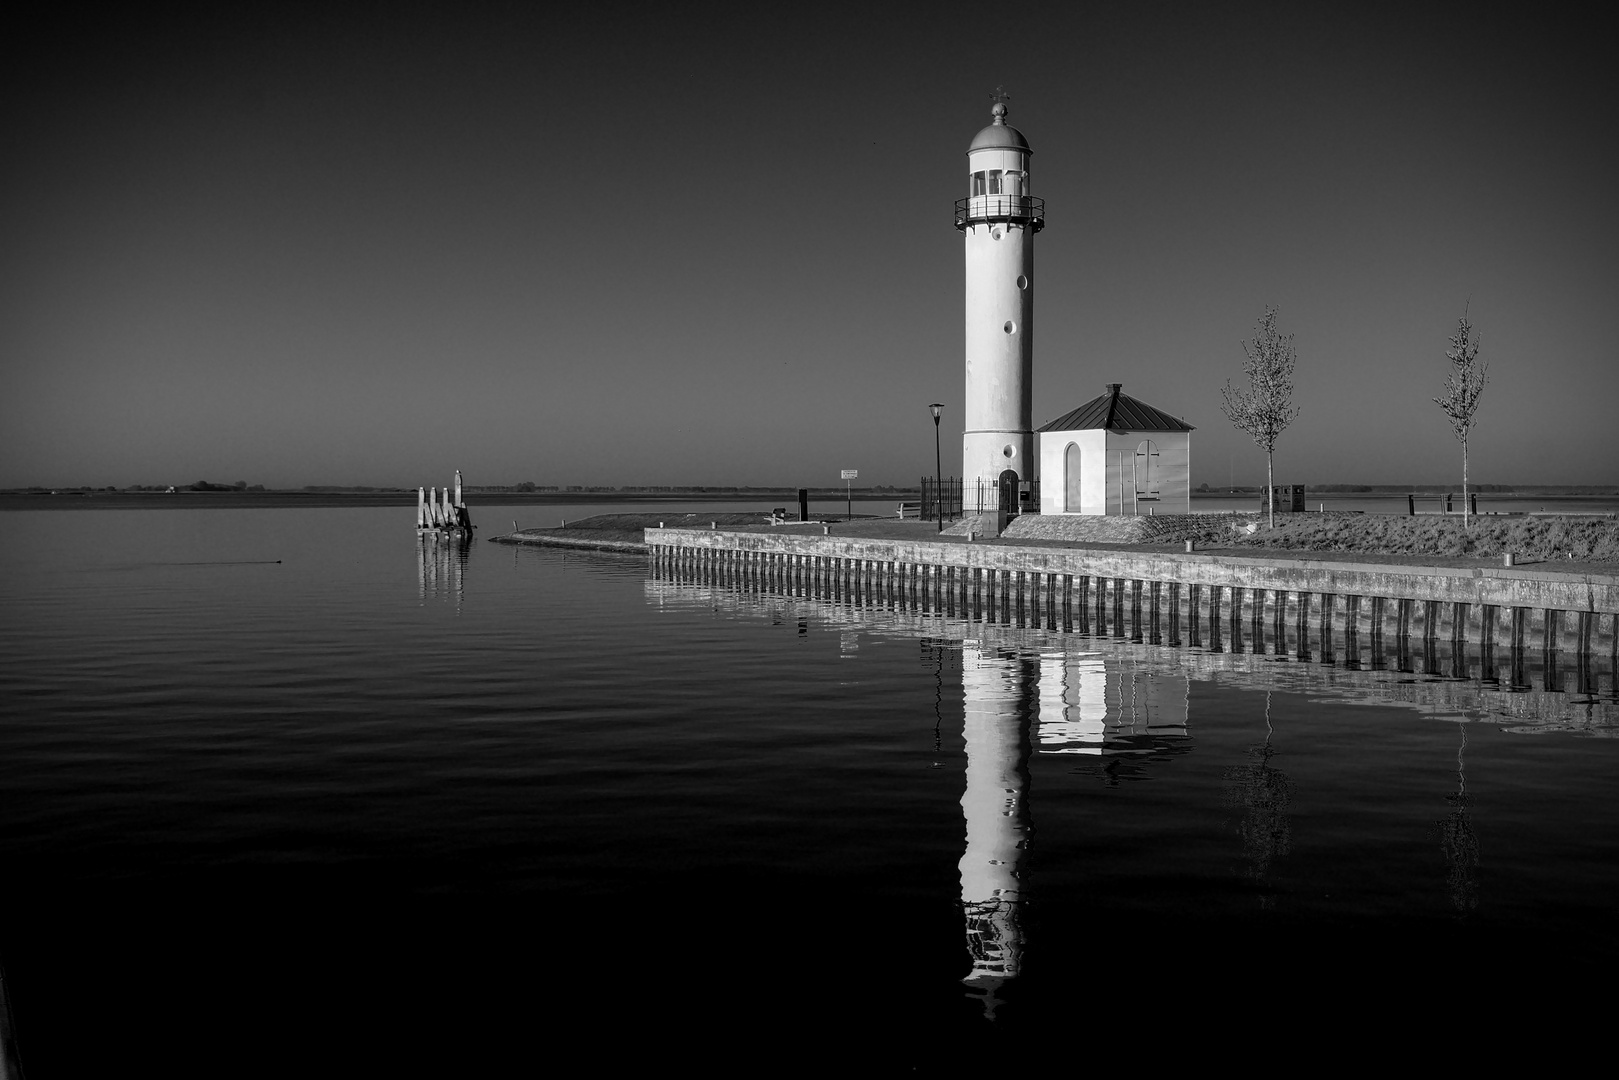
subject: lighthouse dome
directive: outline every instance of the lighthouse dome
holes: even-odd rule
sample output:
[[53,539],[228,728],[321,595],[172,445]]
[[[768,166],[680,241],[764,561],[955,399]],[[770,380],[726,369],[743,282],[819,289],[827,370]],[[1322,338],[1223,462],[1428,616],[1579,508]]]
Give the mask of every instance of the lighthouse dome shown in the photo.
[[976,135],[972,141],[968,153],[991,149],[1011,149],[1026,153],[1032,153],[1026,139],[1020,131],[1004,122],[1008,110],[1003,103],[997,102],[992,109],[993,121]]

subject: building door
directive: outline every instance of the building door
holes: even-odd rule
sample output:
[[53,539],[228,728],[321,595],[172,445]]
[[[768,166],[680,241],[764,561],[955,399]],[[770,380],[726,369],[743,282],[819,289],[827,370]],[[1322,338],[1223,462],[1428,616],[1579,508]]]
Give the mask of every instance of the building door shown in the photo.
[[1066,447],[1064,472],[1065,480],[1064,510],[1071,513],[1081,512],[1081,448],[1076,444],[1071,443]]
[[1016,516],[1020,511],[1019,498],[1019,481],[1018,474],[1014,471],[1009,469],[1003,471],[998,478],[998,490],[999,507],[1009,516]]

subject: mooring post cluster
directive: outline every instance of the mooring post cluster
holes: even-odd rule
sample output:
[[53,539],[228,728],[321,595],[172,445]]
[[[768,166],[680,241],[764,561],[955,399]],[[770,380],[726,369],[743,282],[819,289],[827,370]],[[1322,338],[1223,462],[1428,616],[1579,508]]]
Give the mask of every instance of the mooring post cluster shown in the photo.
[[452,496],[451,488],[447,486],[441,493],[437,488],[418,488],[417,530],[424,531],[470,532],[473,528],[462,494],[462,475],[459,470],[455,470]]

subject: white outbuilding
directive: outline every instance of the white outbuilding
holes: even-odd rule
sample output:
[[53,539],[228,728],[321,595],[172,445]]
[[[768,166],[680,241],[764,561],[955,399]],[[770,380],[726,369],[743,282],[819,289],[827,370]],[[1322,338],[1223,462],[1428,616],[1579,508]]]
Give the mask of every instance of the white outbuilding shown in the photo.
[[1106,393],[1038,428],[1042,514],[1070,514],[1124,516],[1154,513],[1190,514],[1190,434],[1194,427],[1167,413],[1121,393],[1121,384],[1108,384]]

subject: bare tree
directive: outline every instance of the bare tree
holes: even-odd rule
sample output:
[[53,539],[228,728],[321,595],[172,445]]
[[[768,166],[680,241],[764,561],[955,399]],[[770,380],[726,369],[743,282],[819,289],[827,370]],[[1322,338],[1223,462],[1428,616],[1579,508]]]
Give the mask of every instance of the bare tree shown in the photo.
[[1443,396],[1433,399],[1444,412],[1462,446],[1463,466],[1463,499],[1464,527],[1470,525],[1468,489],[1468,438],[1483,390],[1488,381],[1488,364],[1477,361],[1479,343],[1468,320],[1465,312],[1445,354],[1453,367],[1446,380]]
[[1235,427],[1250,435],[1267,456],[1267,501],[1270,527],[1274,528],[1274,494],[1273,453],[1279,434],[1297,417],[1299,410],[1293,403],[1293,379],[1296,357],[1292,335],[1283,336],[1277,330],[1277,310],[1268,306],[1258,325],[1255,339],[1241,342],[1247,359],[1244,367],[1251,389],[1244,391],[1233,388],[1229,380],[1222,391],[1222,410]]

